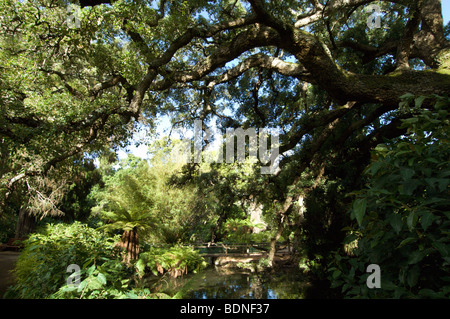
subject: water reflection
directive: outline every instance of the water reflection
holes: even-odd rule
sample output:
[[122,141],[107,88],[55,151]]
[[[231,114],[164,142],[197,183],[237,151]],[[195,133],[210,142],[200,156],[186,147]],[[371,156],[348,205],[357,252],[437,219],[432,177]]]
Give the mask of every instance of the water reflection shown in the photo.
[[308,286],[305,276],[300,273],[298,269],[292,269],[288,268],[273,272],[267,273],[253,273],[237,269],[221,269],[209,268],[197,274],[191,274],[178,279],[168,278],[155,282],[148,281],[148,286],[155,292],[162,292],[172,296],[177,293],[181,298],[190,299],[288,299],[294,298],[299,299],[304,298],[305,292]]

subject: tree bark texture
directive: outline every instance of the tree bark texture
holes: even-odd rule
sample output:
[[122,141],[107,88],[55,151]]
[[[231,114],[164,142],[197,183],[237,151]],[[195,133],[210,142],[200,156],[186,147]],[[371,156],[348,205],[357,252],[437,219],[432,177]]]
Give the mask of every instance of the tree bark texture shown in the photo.
[[36,229],[37,221],[35,216],[30,215],[28,211],[24,208],[21,208],[19,212],[18,221],[16,226],[15,239],[20,239],[25,237]]
[[139,255],[139,241],[138,234],[136,229],[131,229],[133,230],[125,231],[123,232],[120,244],[118,245],[124,250],[123,253],[123,262],[127,264],[129,264],[133,261],[137,259]]

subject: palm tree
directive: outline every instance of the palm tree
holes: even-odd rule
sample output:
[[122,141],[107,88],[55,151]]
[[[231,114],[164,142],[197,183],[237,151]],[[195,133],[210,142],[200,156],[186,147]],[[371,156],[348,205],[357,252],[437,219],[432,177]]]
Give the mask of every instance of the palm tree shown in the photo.
[[107,219],[110,222],[100,228],[110,231],[117,230],[123,230],[121,241],[117,246],[124,250],[123,261],[128,264],[132,261],[137,259],[139,255],[139,237],[156,227],[155,218],[151,212],[144,212],[144,211],[132,213],[123,210],[121,211],[108,211],[110,212],[102,211],[103,218]]
[[126,172],[117,175],[111,180],[107,181],[105,189],[96,195],[101,201],[99,206],[96,208],[100,210],[101,217],[108,223],[99,228],[109,231],[122,230],[122,239],[118,246],[124,249],[123,262],[128,263],[137,259],[139,254],[139,238],[151,231],[156,231],[158,223],[156,215],[154,211],[154,204],[151,198],[153,194],[146,184],[150,181],[142,175],[138,180],[138,175],[131,175]]

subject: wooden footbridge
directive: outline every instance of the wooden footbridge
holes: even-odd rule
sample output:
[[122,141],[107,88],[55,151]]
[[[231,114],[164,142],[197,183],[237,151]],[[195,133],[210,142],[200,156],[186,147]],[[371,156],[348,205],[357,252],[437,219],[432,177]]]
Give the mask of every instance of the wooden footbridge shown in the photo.
[[[202,244],[193,245],[194,250],[198,251],[200,254],[216,266],[227,267],[231,266],[232,267],[240,263],[250,263],[257,262],[261,259],[267,257],[270,249],[270,243],[251,243],[237,244],[215,243],[204,243]],[[280,261],[287,260],[291,257],[292,253],[291,245],[288,243],[277,243],[274,259]]]
[[[231,256],[231,255],[235,257],[242,256],[242,257],[251,256],[259,257],[267,255],[270,249],[270,242],[263,242],[261,243],[246,243],[238,244],[216,243],[205,243],[195,244],[191,246],[197,251],[205,257],[216,257]],[[292,246],[288,243],[276,243],[276,255],[290,255],[292,252]]]

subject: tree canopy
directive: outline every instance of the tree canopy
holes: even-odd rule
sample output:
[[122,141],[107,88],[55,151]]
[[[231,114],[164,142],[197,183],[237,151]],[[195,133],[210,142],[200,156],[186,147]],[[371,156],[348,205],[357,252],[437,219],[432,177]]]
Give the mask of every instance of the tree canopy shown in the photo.
[[[150,131],[161,114],[171,114],[174,122],[186,125],[199,118],[206,125],[216,117],[223,127],[275,127],[282,130],[280,153],[296,149],[302,154],[295,168],[298,176],[308,166],[323,162],[330,153],[365,153],[384,138],[398,136],[403,132],[398,127],[400,114],[395,113],[402,95],[412,93],[419,95],[446,94],[449,90],[449,44],[443,24],[440,1],[365,1],[213,1],[124,1],[99,1],[88,6],[83,2],[78,14],[67,10],[67,2],[44,0],[22,1],[4,0],[1,4],[1,71],[2,200],[7,200],[15,190],[22,188],[32,197],[38,193],[48,201],[57,201],[49,195],[57,188],[50,180],[66,180],[76,158],[88,153],[95,154],[105,148],[123,146],[137,122],[148,124]],[[378,6],[384,27],[369,29],[367,6],[371,2]],[[69,23],[71,19],[78,19],[79,24]],[[318,155],[326,147],[327,154]]]
[[[293,233],[310,260],[326,264],[332,257],[326,253],[340,248],[349,232],[354,234],[354,218],[360,226],[370,224],[363,208],[375,208],[373,190],[355,201],[350,195],[376,182],[377,173],[390,172],[391,159],[387,157],[370,165],[373,176],[363,174],[377,144],[401,143],[389,152],[406,152],[410,145],[423,143],[431,150],[447,146],[435,142],[448,137],[443,133],[448,127],[448,93],[450,89],[450,25],[444,26],[440,0],[295,0],[279,1],[251,0],[159,0],[70,1],[64,0],[0,0],[0,209],[2,217],[19,215],[19,225],[25,225],[26,216],[46,217],[66,214],[67,218],[80,219],[94,205],[114,222],[109,228],[158,228],[167,242],[186,240],[196,226],[209,227],[211,241],[226,236],[221,227],[227,220],[244,219],[251,205],[261,205],[272,235],[272,253],[278,238]],[[116,150],[132,143],[133,133],[142,128],[153,138],[164,115],[169,117],[173,128],[193,129],[195,121],[200,121],[203,133],[216,124],[221,135],[232,129],[271,130],[279,135],[279,168],[272,174],[260,175],[260,163],[234,163],[230,165],[189,163],[183,166],[168,160],[164,143],[152,145],[152,161],[148,163],[131,158],[126,167],[116,170],[111,165],[103,167],[103,179],[93,173],[94,158],[113,164]],[[399,194],[409,196],[419,189],[429,189],[415,181],[398,190],[385,187],[391,199]],[[430,189],[441,193],[446,192],[446,161],[439,157],[443,174],[429,178],[443,179]],[[419,129],[426,135],[402,142],[411,129],[409,125],[419,121],[428,123]],[[410,181],[413,173],[421,168],[395,168],[393,177]],[[440,211],[421,220],[424,231],[436,220],[447,217]],[[401,230],[399,219],[411,224],[409,219],[386,213],[398,234]],[[442,240],[430,240],[436,249],[444,251]],[[438,127],[427,126],[431,115],[440,123]],[[97,182],[91,201],[86,195]],[[213,141],[201,139],[201,148]],[[422,149],[419,157],[432,156]],[[422,169],[429,169],[431,164],[423,162]],[[414,205],[405,197],[404,205]],[[335,278],[346,272],[340,269]],[[414,278],[401,281],[415,283]],[[369,228],[361,233],[371,234]]]

